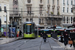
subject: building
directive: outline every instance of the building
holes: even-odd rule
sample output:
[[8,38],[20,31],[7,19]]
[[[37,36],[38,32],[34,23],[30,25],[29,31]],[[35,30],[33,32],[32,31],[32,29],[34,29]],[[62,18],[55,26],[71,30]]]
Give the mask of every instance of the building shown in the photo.
[[64,27],[69,26],[73,24],[73,19],[74,17],[72,7],[75,3],[75,0],[62,0],[62,11],[63,19],[63,23],[62,23]]
[[35,22],[36,26],[40,26],[38,27],[43,28],[54,26],[52,25],[62,26],[66,27],[73,24],[73,20],[72,5],[73,5],[75,1],[73,0],[11,0],[10,3],[10,8],[13,12],[10,13],[10,19],[12,24],[12,18],[14,22],[15,21],[18,21],[19,26],[20,25],[25,22],[27,21],[31,21]]
[[[0,0],[0,16],[2,27],[6,27],[6,19],[7,17],[7,24],[9,24],[9,10],[8,12],[9,8],[9,0]],[[6,13],[6,11],[7,11],[7,12]],[[6,16],[6,15],[7,15],[8,16]]]

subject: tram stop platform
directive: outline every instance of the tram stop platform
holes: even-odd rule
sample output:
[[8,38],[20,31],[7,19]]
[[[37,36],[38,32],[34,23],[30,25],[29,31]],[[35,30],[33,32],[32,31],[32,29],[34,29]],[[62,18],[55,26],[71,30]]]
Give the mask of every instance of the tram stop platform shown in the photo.
[[4,44],[15,41],[22,38],[23,37],[19,37],[15,38],[16,37],[12,38],[0,38],[0,44]]

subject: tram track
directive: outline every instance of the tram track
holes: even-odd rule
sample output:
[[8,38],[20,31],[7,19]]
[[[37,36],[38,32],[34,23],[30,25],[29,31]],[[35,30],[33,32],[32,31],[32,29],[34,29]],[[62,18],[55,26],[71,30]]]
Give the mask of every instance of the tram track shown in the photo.
[[[41,48],[43,41],[42,39],[40,46],[39,45],[39,50],[43,50]],[[50,44],[49,41],[48,39],[48,41],[49,45],[51,49],[52,50],[53,50],[53,49]],[[47,42],[43,42],[46,43],[47,43]]]
[[52,50],[54,49],[52,48],[50,43],[48,39],[48,42],[51,49]]
[[41,43],[39,47],[39,50],[41,50],[42,42],[41,40]]
[[[16,50],[16,48],[18,48],[24,44],[30,41],[32,39],[27,39],[24,43],[24,40],[22,44],[22,42],[18,44],[21,44],[12,50]],[[21,50],[20,48],[19,50]]]

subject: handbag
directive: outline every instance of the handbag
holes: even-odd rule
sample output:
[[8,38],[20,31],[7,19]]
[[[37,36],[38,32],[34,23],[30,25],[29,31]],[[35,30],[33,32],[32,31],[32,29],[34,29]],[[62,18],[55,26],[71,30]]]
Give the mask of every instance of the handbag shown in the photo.
[[68,44],[73,44],[73,42],[74,41],[70,40],[69,39]]

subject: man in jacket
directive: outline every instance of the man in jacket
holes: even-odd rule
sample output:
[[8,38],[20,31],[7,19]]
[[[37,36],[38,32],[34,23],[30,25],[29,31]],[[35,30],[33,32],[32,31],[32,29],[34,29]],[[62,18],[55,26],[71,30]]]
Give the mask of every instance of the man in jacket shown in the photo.
[[64,35],[64,45],[66,46],[68,43],[68,38],[69,38],[68,33],[65,28],[63,35]]
[[46,41],[47,35],[44,30],[43,37],[45,43]]

